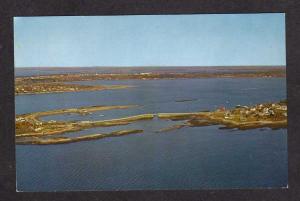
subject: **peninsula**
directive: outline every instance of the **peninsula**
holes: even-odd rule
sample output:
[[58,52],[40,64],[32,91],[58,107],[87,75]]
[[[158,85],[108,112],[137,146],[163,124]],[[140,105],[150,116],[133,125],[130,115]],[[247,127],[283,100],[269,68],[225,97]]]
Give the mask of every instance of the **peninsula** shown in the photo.
[[74,132],[96,127],[110,127],[122,125],[127,125],[139,121],[152,121],[156,116],[158,120],[179,121],[178,125],[162,129],[155,132],[166,132],[175,129],[180,129],[186,127],[199,127],[213,125],[220,125],[219,129],[238,129],[242,130],[267,127],[272,129],[287,128],[287,102],[286,100],[276,103],[269,103],[259,104],[252,106],[242,106],[238,105],[234,108],[230,109],[220,108],[214,111],[197,112],[191,113],[167,113],[143,114],[114,119],[94,121],[41,121],[40,117],[55,115],[60,114],[75,113],[83,115],[92,113],[98,111],[120,109],[129,109],[133,107],[138,107],[137,105],[105,106],[96,106],[77,108],[65,109],[48,111],[17,115],[16,120],[16,144],[39,144],[39,145],[68,143],[112,137],[121,136],[143,132],[143,130],[136,129],[130,130],[120,130],[109,133],[91,134],[78,137],[68,137],[60,136],[66,133]]

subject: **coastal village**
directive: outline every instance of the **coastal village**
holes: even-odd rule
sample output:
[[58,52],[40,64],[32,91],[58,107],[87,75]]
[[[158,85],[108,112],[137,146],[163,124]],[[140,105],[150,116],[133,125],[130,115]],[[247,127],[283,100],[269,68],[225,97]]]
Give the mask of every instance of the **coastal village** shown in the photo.
[[238,119],[243,122],[243,121],[256,120],[267,120],[265,119],[272,120],[277,120],[287,118],[287,109],[286,100],[285,100],[278,103],[273,103],[259,104],[251,107],[238,105],[232,110],[227,110],[223,107],[218,109],[217,112],[221,112],[224,113],[224,119]]

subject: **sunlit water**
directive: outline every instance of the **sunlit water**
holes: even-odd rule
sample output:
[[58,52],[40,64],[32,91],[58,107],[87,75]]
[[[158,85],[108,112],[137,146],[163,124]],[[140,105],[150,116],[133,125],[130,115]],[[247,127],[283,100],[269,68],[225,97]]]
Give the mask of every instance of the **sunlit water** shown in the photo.
[[[154,120],[137,122],[123,126],[100,128],[95,128],[68,134],[70,136],[76,136],[85,134],[106,133],[117,130],[128,129],[144,129],[144,133],[68,144],[39,146],[33,145],[17,145],[16,150],[17,172],[17,190],[23,191],[105,190],[176,189],[238,188],[286,187],[287,183],[287,130],[254,129],[245,131],[231,130],[221,130],[216,126],[192,128],[184,128],[167,132],[156,132],[160,129],[180,122]],[[138,107],[120,110],[101,111],[85,116],[74,114],[43,117],[44,120],[101,120],[147,113],[172,112],[191,112],[207,110],[213,110],[221,106],[231,108],[238,104],[243,105],[250,105],[272,101],[278,101],[286,98],[285,79],[277,78],[254,78],[250,79],[238,78],[218,78],[214,79],[143,80],[105,81],[86,81],[80,83],[89,84],[116,84],[135,86],[127,89],[86,92],[31,95],[16,96],[16,113],[18,114],[56,109],[98,105],[138,105]],[[185,102],[181,100],[191,100]]]

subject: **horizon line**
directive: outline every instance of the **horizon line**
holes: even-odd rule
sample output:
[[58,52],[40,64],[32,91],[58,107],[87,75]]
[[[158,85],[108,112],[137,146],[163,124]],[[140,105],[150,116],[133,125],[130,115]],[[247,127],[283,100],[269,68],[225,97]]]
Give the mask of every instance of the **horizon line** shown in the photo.
[[141,65],[142,66],[16,66],[13,68],[163,68],[182,67],[221,67],[286,67],[286,64],[278,64],[276,65],[223,65],[207,66],[203,65],[203,66],[182,66],[184,65],[178,66],[165,66],[167,65],[159,66],[153,66],[149,65],[145,66]]

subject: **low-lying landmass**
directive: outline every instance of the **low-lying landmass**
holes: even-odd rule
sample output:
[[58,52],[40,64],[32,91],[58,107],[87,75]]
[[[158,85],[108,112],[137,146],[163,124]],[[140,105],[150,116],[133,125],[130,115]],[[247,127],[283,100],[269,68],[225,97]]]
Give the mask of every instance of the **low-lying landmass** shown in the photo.
[[20,82],[16,82],[15,90],[15,94],[17,95],[28,94],[36,94],[57,93],[71,92],[90,91],[98,91],[103,90],[120,89],[124,89],[129,87],[131,86],[123,85],[97,85],[93,86],[76,84],[70,84],[57,82],[45,83],[36,82],[38,83],[32,83],[28,81],[22,81]]
[[58,144],[62,144],[78,142],[83,141],[95,140],[110,137],[116,137],[125,135],[142,133],[144,131],[142,130],[137,129],[133,130],[125,130],[115,131],[110,133],[104,134],[93,134],[76,137],[71,138],[69,137],[58,137],[46,138],[30,137],[24,138],[19,140],[18,144],[30,144],[41,145]]
[[172,68],[165,70],[158,70],[154,68],[145,68],[144,71],[134,71],[133,69],[125,71],[119,70],[113,73],[99,73],[95,72],[91,73],[70,73],[62,74],[42,75],[32,76],[16,77],[15,82],[15,95],[32,94],[59,93],[68,92],[91,91],[95,91],[111,89],[124,89],[131,86],[125,85],[96,85],[92,86],[88,85],[74,84],[69,82],[82,81],[105,80],[129,80],[127,79],[144,80],[169,79],[184,79],[207,78],[248,78],[271,77],[285,77],[286,75],[285,68],[252,68],[248,69],[244,67],[242,68],[218,68],[209,70],[202,68],[198,71],[192,68],[188,71],[181,71],[176,68],[172,70]]
[[159,120],[164,120],[179,121],[183,123],[170,127],[162,129],[156,132],[165,132],[176,129],[180,129],[186,127],[199,127],[213,125],[221,125],[220,129],[234,129],[234,128],[242,130],[267,127],[274,129],[283,128],[287,128],[287,106],[286,101],[287,100],[276,103],[269,103],[259,104],[252,106],[242,106],[238,105],[232,109],[220,108],[214,111],[210,111],[187,113],[170,113],[142,114],[121,118],[96,121],[44,121],[40,120],[41,117],[55,115],[59,114],[76,113],[83,115],[103,110],[122,109],[129,109],[133,107],[137,107],[136,105],[120,106],[97,106],[77,108],[65,109],[48,111],[17,115],[16,120],[16,144],[58,144],[76,142],[80,141],[100,139],[106,137],[122,136],[134,133],[140,133],[144,131],[140,130],[123,130],[105,134],[93,134],[77,137],[55,137],[66,133],[73,132],[96,127],[109,127],[123,125],[127,125],[139,121],[149,121],[155,118]]

